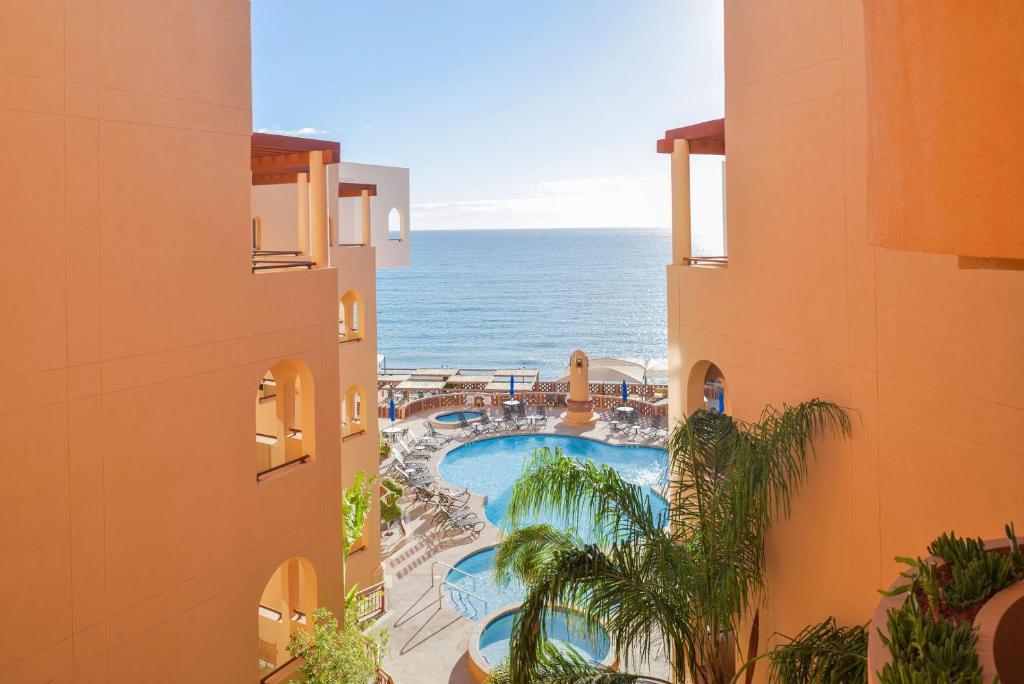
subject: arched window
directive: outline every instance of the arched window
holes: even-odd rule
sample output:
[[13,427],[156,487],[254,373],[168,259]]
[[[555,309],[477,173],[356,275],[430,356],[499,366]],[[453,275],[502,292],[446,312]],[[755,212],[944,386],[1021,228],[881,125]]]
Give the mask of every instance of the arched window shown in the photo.
[[402,216],[397,208],[391,208],[388,213],[388,236],[389,240],[397,241],[401,241],[404,237]]
[[342,436],[360,433],[366,430],[367,422],[366,407],[365,402],[367,395],[362,386],[355,385],[348,388],[342,400]]
[[260,676],[264,677],[293,659],[287,651],[287,646],[293,634],[299,630],[312,631],[313,612],[317,605],[317,579],[314,567],[306,558],[292,557],[278,567],[265,585],[258,604],[258,653]]
[[346,342],[363,338],[363,296],[355,291],[347,291],[341,298],[339,306],[339,342]]
[[285,359],[274,364],[259,382],[256,394],[255,415],[257,481],[287,467],[313,460],[315,453],[315,397],[312,375],[305,363],[297,359]]
[[687,413],[691,413],[699,408],[717,411],[731,415],[731,406],[730,397],[724,373],[714,363],[704,360],[694,365],[690,373],[687,386]]

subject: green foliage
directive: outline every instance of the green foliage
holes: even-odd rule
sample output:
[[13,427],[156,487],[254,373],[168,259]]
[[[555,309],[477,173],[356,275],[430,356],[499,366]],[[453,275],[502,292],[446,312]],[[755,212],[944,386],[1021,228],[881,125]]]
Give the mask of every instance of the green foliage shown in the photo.
[[301,630],[294,633],[287,648],[290,654],[305,661],[299,670],[309,684],[365,683],[374,677],[387,647],[387,633],[383,632],[373,636],[364,635],[358,628],[358,604],[347,608],[343,629],[339,627],[338,621],[331,611],[322,607],[316,609],[313,616],[314,622],[312,632]]
[[[513,626],[508,669],[515,682],[633,682],[650,678],[636,675],[595,673],[593,666],[564,659],[553,661],[544,653],[546,617],[560,606],[572,605],[591,623],[599,622],[607,629],[626,672],[632,663],[647,663],[667,645],[673,654],[673,677],[696,684],[723,684],[729,681],[726,663],[733,658],[732,639],[743,616],[751,610],[764,584],[764,539],[777,515],[788,515],[790,499],[805,476],[817,437],[850,434],[849,418],[839,406],[816,399],[779,411],[768,406],[758,423],[747,424],[717,412],[700,409],[675,427],[670,442],[670,472],[672,497],[667,516],[655,516],[642,488],[621,479],[613,469],[571,459],[559,451],[538,450],[514,487],[507,514],[513,529],[500,546],[495,565],[500,580],[516,576],[527,583],[527,594]],[[543,526],[518,527],[540,509],[549,509],[566,522],[567,529],[595,528],[599,543],[589,545],[574,535]]]
[[878,674],[879,684],[981,684],[981,670],[975,650],[977,636],[969,623],[958,625],[941,618],[937,620],[920,610],[915,597],[911,595],[903,608],[889,610],[887,621],[888,635],[880,636],[894,658]]
[[1014,582],[1018,578],[1014,560],[1009,554],[985,553],[963,565],[952,565],[952,583],[946,588],[946,600],[953,609],[959,611],[985,601]]
[[382,461],[390,457],[392,450],[392,445],[389,441],[385,440],[380,440],[378,446],[378,451],[379,457]]
[[868,634],[865,626],[839,627],[831,616],[824,622],[806,627],[795,638],[789,639],[787,644],[775,648],[769,655],[769,677],[771,681],[787,684],[837,684],[867,681],[867,656]]
[[399,483],[393,479],[385,476],[381,478],[381,482],[380,483],[383,488],[394,494],[399,498],[404,495],[406,489],[405,486]]
[[398,497],[393,494],[382,497],[381,502],[381,520],[389,525],[402,519],[404,515],[404,508],[398,501]]
[[928,545],[928,550],[931,555],[940,557],[953,566],[966,565],[981,558],[986,555],[984,541],[980,538],[972,539],[959,537],[953,532],[942,534]]
[[920,558],[915,558],[896,556],[896,561],[910,566],[910,570],[901,572],[901,576],[912,581],[890,590],[878,590],[882,595],[893,596],[905,593],[915,594],[919,587],[926,597],[929,611],[933,619],[939,619],[939,607],[945,600],[945,587],[938,577],[937,566]]
[[372,487],[377,477],[367,478],[366,472],[358,471],[352,486],[344,491],[342,497],[342,510],[344,526],[344,551],[346,556],[356,541],[362,534],[370,508]]

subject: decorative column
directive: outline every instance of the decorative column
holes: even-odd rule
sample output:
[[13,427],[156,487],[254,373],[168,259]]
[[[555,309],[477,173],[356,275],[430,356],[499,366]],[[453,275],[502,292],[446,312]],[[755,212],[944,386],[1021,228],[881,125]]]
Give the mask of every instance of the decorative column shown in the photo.
[[370,206],[370,197],[369,190],[363,189],[361,193],[362,227],[362,245],[367,246],[371,245],[371,229]]
[[325,268],[329,266],[327,224],[327,194],[326,173],[322,151],[313,151],[309,153],[310,213],[310,241],[311,257],[318,268]]
[[680,265],[689,264],[688,260],[691,256],[691,226],[690,159],[689,142],[684,139],[675,139],[671,156],[672,235],[673,264]]
[[298,173],[296,180],[297,202],[297,222],[298,248],[301,254],[308,256],[310,252],[309,211],[309,195],[308,174],[304,173]]
[[567,409],[564,422],[568,425],[576,427],[592,427],[594,423],[594,416],[593,412],[594,402],[590,397],[589,388],[589,358],[583,351],[577,350],[572,353],[569,363],[569,394],[566,401]]

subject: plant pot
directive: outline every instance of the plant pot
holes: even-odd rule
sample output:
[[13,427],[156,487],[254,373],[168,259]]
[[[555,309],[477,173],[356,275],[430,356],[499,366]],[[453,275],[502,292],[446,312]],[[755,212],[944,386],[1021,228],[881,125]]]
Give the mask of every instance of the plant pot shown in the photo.
[[[1024,650],[1020,646],[1024,641],[1024,581],[1020,581],[997,593],[986,601],[974,619],[973,625],[979,637],[975,648],[982,671],[982,681],[986,683],[994,681],[997,674],[1002,684],[1024,682]],[[881,634],[887,635],[887,616],[890,609],[901,608],[910,596],[906,593],[894,596],[883,596],[877,605],[868,629],[868,672],[869,682],[877,682],[876,673],[892,660],[891,654],[881,639]],[[986,541],[985,548],[990,551],[1009,550],[1010,542],[1004,538]],[[889,586],[891,590],[910,583],[910,578],[900,577]],[[928,557],[926,561],[943,566],[947,564],[938,557]]]

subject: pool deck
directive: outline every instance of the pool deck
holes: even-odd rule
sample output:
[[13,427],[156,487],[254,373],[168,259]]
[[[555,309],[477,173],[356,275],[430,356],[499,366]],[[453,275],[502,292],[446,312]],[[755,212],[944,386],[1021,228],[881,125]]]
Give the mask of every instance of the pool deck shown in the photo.
[[[399,684],[470,684],[476,682],[467,663],[467,649],[471,636],[479,625],[452,609],[446,599],[439,601],[438,585],[448,568],[436,563],[452,566],[469,553],[500,541],[500,531],[489,522],[480,534],[441,538],[430,523],[431,514],[425,504],[408,503],[408,498],[402,502],[406,506],[405,537],[384,553],[389,609],[379,624],[390,629],[390,653],[383,665]],[[587,437],[619,444],[631,443],[618,439],[611,439],[607,424],[599,421],[590,429],[571,428],[562,422],[564,414],[550,411],[545,426],[528,434],[555,434]],[[445,453],[472,440],[457,438],[430,458],[430,473],[438,475],[437,466]],[[417,436],[425,434],[425,422],[434,411],[395,424],[408,425]],[[483,497],[472,496],[470,507],[484,520]],[[451,433],[461,435],[461,429]],[[662,671],[657,665],[653,670]]]

